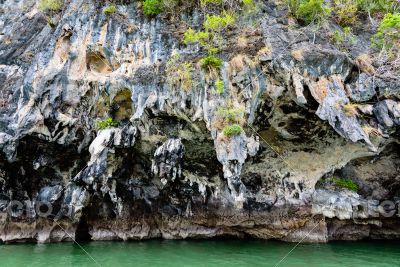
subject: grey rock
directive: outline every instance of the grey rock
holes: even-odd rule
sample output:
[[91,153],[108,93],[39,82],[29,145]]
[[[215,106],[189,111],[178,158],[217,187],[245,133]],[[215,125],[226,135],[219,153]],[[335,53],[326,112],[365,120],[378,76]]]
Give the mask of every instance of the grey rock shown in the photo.
[[400,125],[400,103],[389,99],[378,102],[374,107],[374,111],[373,111],[378,121],[383,127],[387,128],[391,128],[397,126],[395,125]]
[[363,102],[371,100],[376,95],[374,77],[364,73],[361,73],[358,78],[358,80],[349,86],[351,91],[351,97],[350,95],[351,100],[355,101],[356,102]]
[[182,173],[181,168],[181,163],[183,159],[185,150],[180,138],[175,138],[173,139],[168,139],[164,144],[157,148],[154,154],[154,158],[152,162],[152,169],[153,175],[160,178],[162,183],[165,185],[169,179],[173,181],[177,178],[181,178]]

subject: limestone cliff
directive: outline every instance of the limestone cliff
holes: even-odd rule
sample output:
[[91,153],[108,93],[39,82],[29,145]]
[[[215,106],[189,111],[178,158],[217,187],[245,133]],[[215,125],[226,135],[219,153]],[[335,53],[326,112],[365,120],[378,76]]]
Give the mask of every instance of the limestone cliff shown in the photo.
[[[364,56],[370,52],[371,26],[360,27],[354,35],[356,42],[342,47],[331,44],[329,32],[339,27],[330,21],[316,29],[311,26],[300,26],[287,15],[287,8],[272,1],[260,1],[252,12],[240,15],[236,23],[222,32],[224,44],[218,55],[224,60],[217,72],[205,69],[198,63],[206,53],[200,44],[182,44],[183,34],[188,27],[199,28],[204,18],[200,6],[193,5],[176,13],[168,12],[155,16],[143,15],[141,1],[118,1],[115,12],[106,15],[107,1],[81,0],[65,1],[62,10],[41,13],[35,0],[2,0],[0,8],[0,240],[7,242],[19,241],[50,242],[77,239],[101,240],[208,238],[221,236],[248,237],[294,241],[326,242],[330,240],[372,238],[400,238],[400,222],[396,215],[399,208],[400,186],[399,126],[400,122],[400,76],[391,75],[380,63]],[[51,203],[51,216],[41,217],[35,207],[42,202]],[[191,64],[189,86],[179,72],[185,62]],[[358,187],[352,191],[332,179],[347,178]],[[230,119],[241,127],[232,135],[223,130]],[[395,211],[394,216],[383,216],[381,203],[384,199],[395,203],[384,208],[385,213]],[[95,127],[99,122],[112,117],[112,127]],[[24,203],[22,207],[14,205],[16,201]]]

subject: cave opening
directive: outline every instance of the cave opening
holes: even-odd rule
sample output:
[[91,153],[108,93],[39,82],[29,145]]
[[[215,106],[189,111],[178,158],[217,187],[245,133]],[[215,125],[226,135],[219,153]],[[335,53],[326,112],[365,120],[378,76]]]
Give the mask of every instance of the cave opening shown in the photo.
[[132,116],[133,108],[132,94],[130,90],[127,88],[120,90],[113,99],[110,109],[110,114],[113,119],[118,122],[121,121],[129,121],[130,117]]
[[85,207],[82,212],[82,215],[77,226],[75,233],[75,240],[78,242],[84,242],[91,241],[92,237],[90,234],[91,226],[92,225],[88,224],[87,215],[87,211]]

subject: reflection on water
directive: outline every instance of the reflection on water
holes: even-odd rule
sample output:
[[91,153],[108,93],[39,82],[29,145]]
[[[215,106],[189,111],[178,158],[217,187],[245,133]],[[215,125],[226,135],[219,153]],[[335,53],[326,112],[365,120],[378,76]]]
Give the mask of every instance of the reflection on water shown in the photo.
[[[173,267],[183,266],[187,267],[210,266],[220,267],[253,266],[273,266],[292,249],[295,244],[267,241],[220,240],[202,241],[167,241],[153,240],[151,241],[129,242],[92,242],[83,244],[84,249],[102,266]],[[363,267],[367,266],[380,267],[393,267],[400,266],[400,242],[374,242],[337,242],[326,244],[301,244],[278,266],[309,267]],[[33,267],[44,266],[97,266],[75,243],[57,243],[36,245],[30,244],[0,245],[0,266],[5,267],[29,266]]]

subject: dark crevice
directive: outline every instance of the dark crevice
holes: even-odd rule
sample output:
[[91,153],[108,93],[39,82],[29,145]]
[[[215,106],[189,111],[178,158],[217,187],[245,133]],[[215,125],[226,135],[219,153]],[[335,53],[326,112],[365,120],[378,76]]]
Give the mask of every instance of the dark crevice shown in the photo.
[[78,243],[79,242],[91,241],[92,236],[89,234],[91,226],[88,224],[87,219],[87,208],[84,208],[82,212],[83,215],[81,217],[76,229],[75,235],[75,239]]

